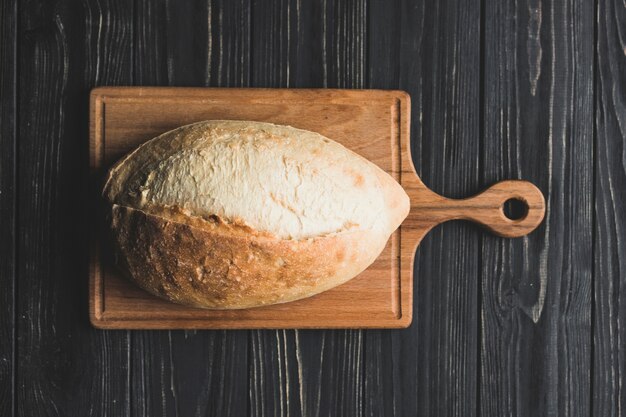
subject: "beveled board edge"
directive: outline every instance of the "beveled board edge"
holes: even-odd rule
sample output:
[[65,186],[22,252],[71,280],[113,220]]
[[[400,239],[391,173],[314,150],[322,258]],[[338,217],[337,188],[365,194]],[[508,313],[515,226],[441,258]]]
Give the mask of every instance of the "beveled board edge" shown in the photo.
[[[414,230],[402,225],[392,237],[396,238],[400,247],[398,265],[400,269],[400,283],[397,289],[400,301],[398,318],[384,319],[377,318],[349,319],[342,320],[339,316],[332,321],[312,318],[304,322],[300,319],[291,320],[287,317],[275,320],[267,319],[174,319],[113,319],[105,317],[105,304],[99,244],[100,232],[90,239],[89,296],[89,310],[90,322],[94,327],[102,329],[282,329],[297,328],[320,329],[343,328],[407,328],[411,323],[413,314],[413,267],[416,248],[426,231]],[[353,99],[363,98],[363,93],[368,93],[369,98],[374,95],[384,98],[395,98],[395,114],[399,121],[391,127],[400,126],[399,132],[393,132],[392,137],[397,136],[401,153],[400,157],[391,156],[400,162],[398,180],[403,186],[408,185],[412,188],[423,186],[415,171],[410,154],[410,96],[405,91],[396,90],[295,89],[237,88],[143,87],[96,87],[90,92],[90,125],[89,158],[92,189],[98,190],[98,177],[103,166],[104,151],[103,147],[104,127],[103,121],[106,97],[112,98],[203,96],[209,93],[243,93],[248,94],[272,92],[278,94],[302,93],[333,98],[345,99],[346,95]],[[97,204],[91,204],[92,213],[98,213]],[[409,188],[407,192],[412,199]]]

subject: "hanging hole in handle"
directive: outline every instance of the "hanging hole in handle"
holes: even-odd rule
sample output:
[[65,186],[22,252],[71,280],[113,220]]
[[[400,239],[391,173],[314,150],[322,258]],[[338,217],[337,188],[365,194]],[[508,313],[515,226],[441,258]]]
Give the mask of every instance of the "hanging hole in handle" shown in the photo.
[[527,202],[521,199],[517,198],[510,198],[504,202],[502,207],[504,215],[510,220],[515,221],[521,221],[527,216],[529,208]]

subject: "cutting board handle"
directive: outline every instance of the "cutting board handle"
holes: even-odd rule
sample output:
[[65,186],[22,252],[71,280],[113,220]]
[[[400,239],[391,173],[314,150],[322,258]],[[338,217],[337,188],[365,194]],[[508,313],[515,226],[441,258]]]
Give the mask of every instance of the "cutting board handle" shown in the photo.
[[[425,196],[414,203],[411,211],[415,220],[423,225],[431,227],[448,220],[461,219],[477,222],[498,235],[504,237],[521,237],[533,231],[543,220],[545,212],[545,203],[544,196],[538,188],[528,181],[516,180],[507,180],[496,183],[482,192],[472,197],[464,199],[449,199],[432,192],[421,195]],[[512,199],[520,201],[525,208],[524,214],[519,219],[511,219],[506,216],[504,209],[505,202]],[[425,225],[427,221],[431,225]]]

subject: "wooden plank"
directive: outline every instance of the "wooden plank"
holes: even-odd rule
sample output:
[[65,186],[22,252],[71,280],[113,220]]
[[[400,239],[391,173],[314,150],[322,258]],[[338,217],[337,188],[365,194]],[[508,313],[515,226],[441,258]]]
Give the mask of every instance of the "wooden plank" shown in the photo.
[[16,64],[17,38],[17,0],[1,0],[0,5],[0,150],[0,218],[0,277],[0,416],[15,416],[14,392],[15,372],[15,271],[16,267],[15,234],[16,222],[15,199],[17,194],[15,173],[16,165],[16,122],[17,112],[16,105],[17,83]]
[[546,195],[548,206],[545,222],[536,232],[523,239],[509,241],[485,236],[482,245],[481,327],[480,415],[587,416],[590,412],[590,333],[592,270],[592,200],[593,153],[592,148],[593,5],[591,1],[575,0],[556,2],[508,2],[486,0],[484,10],[484,119],[482,159],[482,178],[485,184],[506,177],[524,178],[535,182]]
[[[417,379],[416,396],[418,414],[449,416],[472,416],[476,414],[477,336],[478,287],[474,277],[478,276],[479,260],[479,231],[471,225],[460,223],[451,223],[435,229],[423,241],[416,255],[415,283],[416,349]],[[424,23],[421,53],[418,60],[422,64],[420,85],[422,102],[419,110],[421,123],[417,125],[420,153],[414,160],[424,182],[435,191],[450,197],[465,197],[479,190],[479,99],[479,35],[480,9],[478,0],[457,2],[426,2],[424,10]]]
[[[339,0],[324,0],[320,2],[281,1],[268,3],[258,1],[254,3],[253,22],[254,33],[252,49],[253,53],[251,72],[252,87],[347,87],[360,88],[364,87],[366,14],[366,3],[362,1],[352,3]],[[336,415],[349,416],[362,414],[363,390],[363,331],[253,331],[251,339],[250,376],[250,416],[286,414],[293,415]]]
[[626,24],[626,11],[623,2],[611,0],[598,0],[597,5],[596,75],[595,114],[596,144],[594,246],[594,285],[592,405],[593,416],[622,417],[626,411],[626,352],[624,348],[626,337],[626,237],[626,133],[625,128],[626,104],[626,41],[624,29]]
[[[427,1],[422,1],[415,4],[408,2],[398,2],[395,8],[381,2],[373,1],[368,4],[368,22],[367,47],[368,65],[367,69],[368,87],[379,88],[402,88],[410,94],[412,103],[411,150],[415,167],[418,173],[422,172],[421,166],[414,158],[421,155],[420,126],[422,103],[422,67],[420,63],[425,26],[424,11]],[[365,333],[364,415],[373,417],[418,415],[418,367],[421,363],[415,351],[418,338],[417,327],[422,315],[416,314],[410,328],[402,331],[370,330]],[[413,299],[414,304],[419,295],[414,292]],[[418,277],[414,274],[414,280]]]
[[235,86],[241,87],[249,85],[249,47],[250,5],[248,0],[229,1],[225,0],[195,0],[178,4],[166,1],[135,0],[137,4],[136,29],[134,55],[135,63],[134,80],[136,85],[148,85],[207,86],[224,87]]
[[[132,332],[131,371],[132,412],[134,416],[196,415],[225,416],[245,416],[248,409],[248,334],[243,331],[224,332],[220,331],[144,331]],[[247,86],[249,77],[249,2],[245,0],[235,1],[201,1],[181,2],[137,0],[134,51],[134,83],[141,85]]]
[[86,1],[79,7],[69,1],[24,2],[26,7],[20,7],[19,34],[19,84],[18,213],[18,254],[20,261],[16,266],[19,279],[17,306],[18,328],[17,415],[128,415],[128,335],[124,332],[104,332],[93,329],[88,323],[86,296],[87,282],[88,232],[92,226],[85,204],[88,199],[88,171],[85,162],[89,87],[99,83],[115,84],[130,82],[130,45],[133,4],[123,1],[116,2]]
[[[434,190],[450,197],[465,197],[480,190],[479,164],[480,150],[479,122],[480,50],[480,1],[411,2],[407,1],[395,8],[381,2],[370,2],[369,77],[371,87],[404,89],[411,94],[413,114],[412,150],[415,166],[425,184]],[[407,331],[381,332],[368,332],[366,339],[366,416],[394,415],[476,416],[477,405],[478,351],[478,285],[481,231],[475,227],[464,223],[454,222],[437,227],[421,242],[415,262],[414,321]]]

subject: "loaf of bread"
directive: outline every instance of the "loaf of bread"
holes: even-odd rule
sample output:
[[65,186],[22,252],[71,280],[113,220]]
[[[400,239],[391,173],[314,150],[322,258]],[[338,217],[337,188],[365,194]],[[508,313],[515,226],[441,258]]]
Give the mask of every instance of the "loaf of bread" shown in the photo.
[[409,198],[397,182],[377,166],[339,144],[319,134],[286,126],[246,121],[207,121],[181,127],[150,140],[123,158],[109,171],[103,193],[111,206],[111,221],[118,262],[132,280],[149,292],[177,303],[206,308],[223,309],[245,308],[286,302],[311,296],[346,282],[367,268],[383,250],[389,237],[409,213]]

